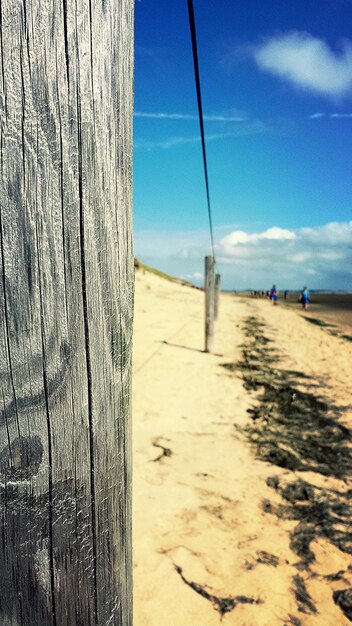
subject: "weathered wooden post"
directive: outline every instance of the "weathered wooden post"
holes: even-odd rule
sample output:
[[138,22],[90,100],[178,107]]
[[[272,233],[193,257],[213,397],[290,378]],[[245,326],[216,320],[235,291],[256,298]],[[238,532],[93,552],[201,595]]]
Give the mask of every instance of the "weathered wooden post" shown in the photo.
[[219,301],[221,286],[221,275],[217,273],[216,275],[215,273],[215,296],[214,313],[214,317],[215,321],[218,317],[219,307]]
[[0,109],[1,113],[0,188],[0,392],[0,625],[6,626],[131,626],[130,448],[129,413],[133,276],[131,209],[131,140],[133,61],[133,0],[1,0],[0,5]]
[[214,298],[215,294],[214,281],[214,256],[206,256],[205,259],[205,352],[213,352],[214,334]]

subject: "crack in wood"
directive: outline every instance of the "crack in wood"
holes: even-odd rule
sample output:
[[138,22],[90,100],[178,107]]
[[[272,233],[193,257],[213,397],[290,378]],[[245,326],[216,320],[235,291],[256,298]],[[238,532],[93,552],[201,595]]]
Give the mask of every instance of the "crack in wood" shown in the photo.
[[31,0],[0,0],[0,200],[0,626],[53,626],[61,624],[81,626],[132,626],[132,602],[131,560],[130,375],[134,285],[131,206],[133,42],[133,0],[52,0],[42,3]]

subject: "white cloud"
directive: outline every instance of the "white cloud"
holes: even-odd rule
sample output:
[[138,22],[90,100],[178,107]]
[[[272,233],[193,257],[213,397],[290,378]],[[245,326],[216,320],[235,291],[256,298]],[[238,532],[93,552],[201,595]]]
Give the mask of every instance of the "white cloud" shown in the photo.
[[[343,289],[352,290],[352,275],[350,271],[352,260],[352,221],[347,222],[332,222],[321,226],[286,229],[275,225],[261,231],[253,232],[243,227],[227,228],[227,235],[222,227],[215,228],[216,255],[218,270],[222,275],[222,283],[225,289],[241,289],[245,288],[264,289],[269,288],[272,283],[276,283],[280,289],[296,289],[307,283],[312,288]],[[136,231],[135,244],[136,256],[147,263],[176,276],[182,275],[191,280],[201,281],[203,274],[204,256],[210,253],[209,230],[203,230],[180,232]]]
[[[175,259],[183,264],[186,269],[182,273],[190,273],[194,271],[199,271],[197,267],[193,270],[187,267],[192,263],[194,259],[198,259],[207,254],[210,254],[210,247],[211,245],[209,231],[207,228],[187,231],[172,231],[151,229],[139,230],[137,229],[135,233],[135,253],[147,262],[152,259],[157,263],[163,259],[170,258]],[[215,237],[218,232],[215,228]]]
[[260,234],[259,239],[283,240],[289,240],[296,239],[295,233],[291,230],[283,229],[279,227],[272,227],[265,231],[265,232]]
[[[328,117],[332,119],[351,119],[352,117],[352,113],[330,113],[329,112]],[[319,119],[325,117],[326,117],[327,113],[318,113],[318,112],[308,116],[310,120],[311,119]]]
[[[153,141],[141,139],[135,141],[134,144],[135,149],[149,150],[158,149],[169,149],[181,145],[199,143],[201,140],[200,134],[196,136],[181,136],[171,137],[167,139],[158,141]],[[208,142],[219,140],[227,137],[231,137],[236,136],[232,133],[215,133],[217,134],[206,135],[205,139]]]
[[255,60],[260,68],[289,81],[299,87],[330,97],[341,96],[352,92],[352,43],[346,39],[340,46],[339,52],[332,50],[325,41],[304,32],[295,31],[288,33],[274,36],[255,48],[254,53]]
[[352,113],[331,113],[330,116],[332,118],[339,119],[348,118],[352,118]]
[[[134,117],[139,118],[155,119],[182,120],[187,120],[198,121],[198,117],[197,115],[178,113],[160,113],[146,112],[136,111],[134,113]],[[246,118],[242,116],[224,115],[204,115],[203,117],[205,121],[216,122],[242,122],[246,121]]]
[[[193,144],[199,143],[201,140],[200,135],[194,136],[177,136],[159,140],[150,140],[141,138],[134,141],[134,148],[137,150],[143,150],[148,151],[156,149],[161,149],[165,150],[182,145]],[[207,134],[205,137],[206,142],[210,142],[235,138],[237,137],[253,135],[265,133],[270,127],[259,121],[254,121],[247,124],[239,126],[234,130],[230,132]]]
[[203,279],[203,274],[197,271],[191,274],[187,274],[186,273],[185,278],[191,280],[196,280],[198,281]]
[[352,221],[347,222],[332,222],[325,225],[312,228],[303,227],[298,232],[300,238],[305,241],[309,241],[314,246],[318,245],[319,247],[323,248],[330,246],[337,246],[350,247],[352,240]]
[[238,230],[232,232],[221,240],[220,245],[225,246],[230,248],[239,244],[255,244],[261,240],[291,240],[296,238],[296,234],[292,231],[276,227],[272,227],[263,232],[257,233],[248,233]]
[[341,252],[332,250],[328,250],[326,251],[321,251],[317,253],[318,258],[329,261],[338,261],[343,259],[344,257],[344,252]]
[[297,288],[301,283],[310,281],[315,280],[311,287],[329,288],[352,289],[352,279],[347,269],[350,265],[352,260],[352,221],[340,223],[334,222],[321,226],[307,227],[291,230],[273,227],[262,232],[252,233],[236,230],[223,237],[218,244],[217,249],[218,259],[228,268],[226,273],[230,274],[230,265],[234,267],[234,276],[239,276],[246,281],[247,286],[253,285],[257,288],[264,287],[271,281],[279,283],[286,288]]
[[311,254],[306,252],[302,252],[294,254],[293,254],[288,258],[295,263],[304,263],[308,261],[311,257]]

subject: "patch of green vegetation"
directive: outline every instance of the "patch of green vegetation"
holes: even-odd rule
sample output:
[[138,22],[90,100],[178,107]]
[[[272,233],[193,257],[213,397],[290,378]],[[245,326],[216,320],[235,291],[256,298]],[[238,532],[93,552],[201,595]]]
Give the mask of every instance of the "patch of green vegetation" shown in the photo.
[[170,275],[157,269],[147,265],[141,262],[135,258],[134,261],[134,265],[136,270],[142,270],[144,273],[147,272],[154,274],[168,281],[187,286],[199,289],[201,289],[190,282]]
[[152,273],[160,277],[172,282],[176,282],[178,279],[169,275],[168,274],[147,265],[139,261],[138,261],[136,265],[135,265],[137,269],[140,269],[147,272]]

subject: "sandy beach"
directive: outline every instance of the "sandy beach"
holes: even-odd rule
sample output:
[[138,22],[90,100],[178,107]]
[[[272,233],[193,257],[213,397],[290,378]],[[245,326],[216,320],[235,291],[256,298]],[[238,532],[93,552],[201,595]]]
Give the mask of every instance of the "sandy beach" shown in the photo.
[[137,270],[136,277],[133,383],[134,520],[134,606],[136,626],[214,626],[220,623],[239,626],[347,626],[352,620],[347,589],[352,588],[351,545],[351,461],[348,428],[351,424],[352,343],[343,337],[344,328],[332,334],[327,327],[309,323],[295,307],[273,306],[267,301],[221,294],[214,354],[204,354],[204,292],[174,283],[142,270]]

